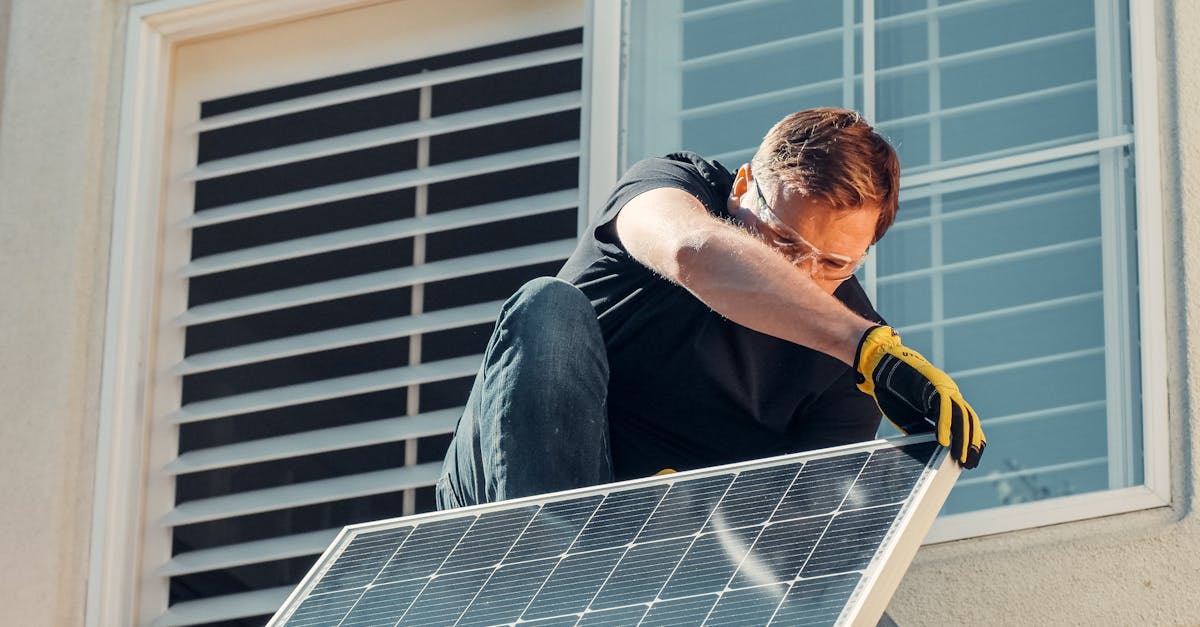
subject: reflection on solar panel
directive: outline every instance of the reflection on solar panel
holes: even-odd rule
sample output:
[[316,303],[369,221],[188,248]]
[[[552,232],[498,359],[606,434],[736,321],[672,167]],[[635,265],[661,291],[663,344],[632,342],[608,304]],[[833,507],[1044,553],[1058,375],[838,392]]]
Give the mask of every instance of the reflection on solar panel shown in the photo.
[[875,624],[956,478],[959,467],[927,436],[855,445],[356,526],[346,528],[272,620],[272,624],[289,626],[484,625],[798,625]]

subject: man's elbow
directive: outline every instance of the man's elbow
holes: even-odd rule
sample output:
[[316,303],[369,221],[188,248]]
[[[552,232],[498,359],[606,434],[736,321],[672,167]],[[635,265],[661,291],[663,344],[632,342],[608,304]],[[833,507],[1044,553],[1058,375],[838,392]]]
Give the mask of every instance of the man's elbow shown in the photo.
[[718,229],[703,229],[689,232],[673,239],[669,244],[670,249],[667,276],[684,287],[693,288],[698,280],[711,274],[724,250],[722,234]]

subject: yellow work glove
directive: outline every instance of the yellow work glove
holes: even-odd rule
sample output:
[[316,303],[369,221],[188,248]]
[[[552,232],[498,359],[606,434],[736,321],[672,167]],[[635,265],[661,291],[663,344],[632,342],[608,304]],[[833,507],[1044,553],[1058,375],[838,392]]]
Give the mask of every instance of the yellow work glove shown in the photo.
[[952,455],[967,469],[976,467],[987,443],[977,414],[965,400],[953,380],[916,351],[902,345],[900,337],[890,326],[876,326],[866,332],[860,341],[855,361],[859,389],[873,396],[879,408],[888,419],[906,434],[935,431],[939,444],[950,447]]

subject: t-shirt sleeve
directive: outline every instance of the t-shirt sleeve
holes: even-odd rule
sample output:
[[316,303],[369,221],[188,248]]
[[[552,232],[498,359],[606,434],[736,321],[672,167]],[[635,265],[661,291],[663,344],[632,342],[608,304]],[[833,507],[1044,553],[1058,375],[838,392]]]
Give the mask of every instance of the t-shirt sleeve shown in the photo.
[[868,296],[856,277],[852,276],[841,284],[833,295],[854,312],[866,319],[878,324],[887,324],[886,320],[876,311]]
[[595,218],[591,226],[593,236],[598,246],[606,255],[627,256],[628,252],[620,241],[615,229],[615,218],[627,203],[642,193],[659,188],[675,188],[686,192],[699,200],[713,216],[726,217],[725,198],[721,198],[711,172],[707,179],[700,169],[704,167],[713,167],[690,155],[677,153],[666,157],[646,159],[636,163],[622,176],[601,213]]

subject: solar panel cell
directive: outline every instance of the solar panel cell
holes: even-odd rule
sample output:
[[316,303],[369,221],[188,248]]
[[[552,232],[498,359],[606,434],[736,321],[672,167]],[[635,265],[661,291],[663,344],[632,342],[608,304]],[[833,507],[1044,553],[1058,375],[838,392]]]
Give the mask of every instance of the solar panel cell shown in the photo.
[[858,509],[903,501],[922,472],[936,445],[936,441],[925,444],[877,450],[872,453],[841,509]]
[[368,589],[357,602],[341,624],[342,627],[377,627],[394,626],[409,608],[413,601],[429,581],[428,579],[415,579],[392,584],[375,586]]
[[766,527],[742,563],[731,585],[735,588],[754,586],[780,581],[790,581],[799,573],[830,520],[828,515],[773,524]]
[[658,602],[649,610],[640,627],[700,627],[718,599],[718,595],[710,594],[701,596]]
[[781,466],[752,470],[741,473],[733,483],[717,507],[706,526],[706,530],[747,526],[761,524],[772,514],[780,502],[780,498],[795,479],[802,464],[796,463]]
[[749,627],[767,625],[789,589],[784,583],[767,585],[730,591],[722,595],[704,624],[713,626],[730,627]]
[[900,504],[843,513],[836,515],[801,573],[803,577],[816,577],[822,575],[863,569],[869,563],[900,509]]
[[522,617],[527,620],[581,612],[588,606],[602,584],[625,551],[624,547],[567,556],[559,563]]
[[854,480],[868,459],[869,453],[858,453],[848,455],[814,460],[806,462],[796,479],[772,516],[772,520],[783,520],[832,512],[841,504]]
[[589,612],[577,623],[578,627],[625,627],[631,625],[637,625],[646,613],[648,606],[644,605],[636,605],[628,607],[597,612]]
[[749,527],[702,534],[695,540],[659,595],[668,599],[720,591],[724,589],[760,532],[762,527]]
[[318,586],[314,588],[313,595],[333,590],[352,588],[371,583],[396,550],[397,546],[405,540],[412,531],[412,526],[373,534],[363,534],[349,544],[335,564],[326,572]]
[[666,538],[684,536],[698,532],[703,526],[714,508],[734,479],[733,473],[683,481],[674,484],[637,537],[637,542],[649,542]]
[[346,614],[361,594],[361,589],[342,591],[310,596],[301,603],[292,616],[288,624],[297,627],[315,627],[338,623]]
[[584,525],[592,516],[604,497],[600,495],[592,495],[582,498],[548,503],[541,509],[517,542],[507,557],[510,562],[540,559],[561,556],[577,537]]
[[653,601],[692,540],[689,536],[670,540],[634,546],[628,550],[607,580],[591,605],[591,609],[596,610]]
[[579,616],[575,615],[563,616],[531,621],[521,623],[522,627],[529,625],[537,627],[573,627],[579,621]]
[[668,489],[667,485],[656,485],[646,489],[615,492],[607,496],[593,517],[584,528],[572,549],[572,553],[626,545],[636,536]]
[[538,508],[533,506],[516,509],[491,512],[481,515],[458,543],[437,572],[444,573],[494,566],[502,559],[528,525]]
[[527,562],[523,562],[501,567],[492,575],[459,623],[460,626],[472,626],[493,625],[513,622],[520,616],[534,596],[545,582],[558,560],[552,558]]
[[770,625],[787,626],[819,627],[835,625],[847,602],[861,579],[857,572],[795,582],[775,615],[772,619]]
[[436,627],[453,625],[464,612],[492,571],[484,569],[436,576],[426,585],[396,627],[421,626],[419,627]]
[[412,533],[388,562],[374,582],[381,584],[408,579],[426,577],[436,571],[446,558],[451,549],[457,544],[474,520],[475,516],[431,521],[421,525]]

